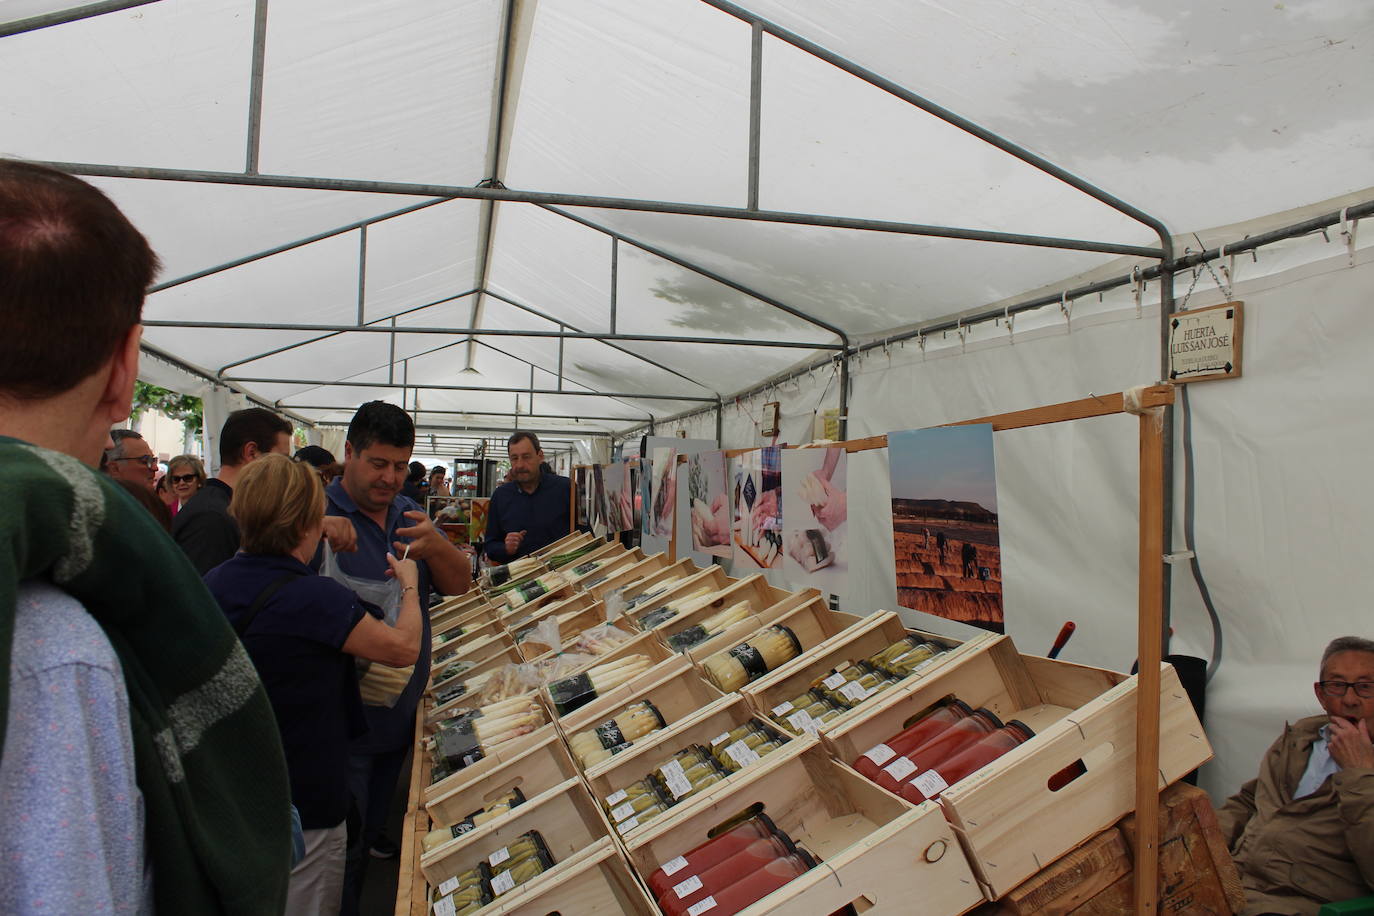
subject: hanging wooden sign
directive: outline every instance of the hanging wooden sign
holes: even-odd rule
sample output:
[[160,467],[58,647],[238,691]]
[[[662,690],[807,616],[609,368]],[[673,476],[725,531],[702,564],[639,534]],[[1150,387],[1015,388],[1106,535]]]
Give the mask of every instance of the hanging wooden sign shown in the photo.
[[1232,301],[1220,305],[1179,312],[1170,318],[1169,381],[1177,383],[1240,377],[1241,373],[1243,301]]

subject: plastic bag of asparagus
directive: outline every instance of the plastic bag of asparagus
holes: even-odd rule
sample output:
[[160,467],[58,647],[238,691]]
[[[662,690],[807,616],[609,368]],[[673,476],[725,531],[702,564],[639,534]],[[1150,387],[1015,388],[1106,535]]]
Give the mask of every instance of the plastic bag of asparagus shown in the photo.
[[542,574],[537,578],[526,580],[498,590],[505,595],[506,602],[509,608],[516,609],[546,595],[554,592],[568,584],[567,578],[556,572]]
[[532,732],[544,724],[546,720],[543,707],[532,694],[481,706],[439,723],[438,731],[425,741],[433,762],[431,781],[435,782],[482,759],[502,744]]
[[548,689],[558,715],[563,715],[589,703],[606,693],[642,674],[654,664],[647,655],[633,654],[591,668],[578,674],[550,681]]
[[718,635],[731,625],[747,619],[751,614],[751,606],[748,601],[739,601],[698,624],[686,628],[668,637],[667,642],[670,648],[682,652]]
[[531,558],[522,558],[504,565],[486,566],[479,575],[479,587],[486,591],[499,590],[505,586],[536,575],[544,570],[545,566],[541,561]]
[[637,614],[635,619],[644,630],[654,629],[674,618],[710,603],[715,593],[711,587],[703,586]]
[[359,680],[359,690],[364,704],[393,707],[408,684],[414,672],[414,665],[401,668],[388,666],[375,662],[363,662],[367,666],[361,672]]

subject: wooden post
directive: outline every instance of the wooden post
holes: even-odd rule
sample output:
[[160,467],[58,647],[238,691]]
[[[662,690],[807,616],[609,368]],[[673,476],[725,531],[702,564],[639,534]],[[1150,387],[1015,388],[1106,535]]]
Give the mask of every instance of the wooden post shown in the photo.
[[1139,461],[1140,465],[1138,655],[1135,795],[1138,838],[1135,861],[1135,913],[1147,916],[1157,913],[1158,890],[1160,671],[1162,661],[1163,555],[1163,407],[1146,408],[1140,415]]

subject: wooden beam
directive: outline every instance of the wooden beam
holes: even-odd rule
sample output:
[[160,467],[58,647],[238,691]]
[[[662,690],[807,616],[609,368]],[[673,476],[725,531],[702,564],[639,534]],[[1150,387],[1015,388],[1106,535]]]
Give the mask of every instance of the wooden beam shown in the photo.
[[1139,536],[1138,675],[1137,690],[1135,796],[1138,837],[1135,862],[1135,912],[1144,916],[1157,914],[1159,850],[1158,844],[1160,693],[1164,567],[1164,484],[1163,407],[1153,407],[1140,414],[1139,453],[1140,477]]

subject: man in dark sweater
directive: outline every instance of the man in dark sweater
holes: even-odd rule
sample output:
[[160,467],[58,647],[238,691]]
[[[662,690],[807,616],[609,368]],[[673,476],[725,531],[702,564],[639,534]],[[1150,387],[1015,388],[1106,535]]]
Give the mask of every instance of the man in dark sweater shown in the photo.
[[519,430],[508,439],[508,451],[511,465],[510,480],[496,489],[492,496],[483,550],[488,558],[498,563],[507,563],[550,544],[570,533],[570,505],[571,495],[569,479],[558,475],[547,465],[537,435]]

